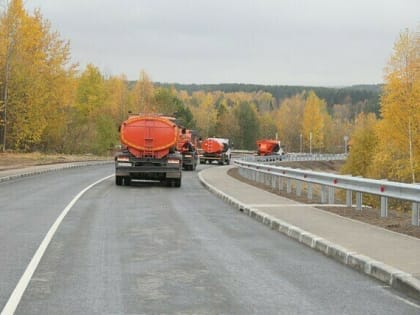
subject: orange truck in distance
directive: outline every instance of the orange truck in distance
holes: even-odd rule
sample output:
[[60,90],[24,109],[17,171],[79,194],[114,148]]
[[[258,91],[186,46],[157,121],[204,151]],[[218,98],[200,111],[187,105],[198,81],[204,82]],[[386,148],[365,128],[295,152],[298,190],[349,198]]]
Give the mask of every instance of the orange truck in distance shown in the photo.
[[204,140],[201,144],[202,155],[200,158],[200,163],[203,164],[207,163],[207,162],[211,164],[213,161],[217,161],[219,165],[227,164],[228,165],[230,164],[231,154],[229,139],[223,138],[218,138],[214,137],[212,138],[208,138]]
[[282,155],[284,154],[284,150],[282,149],[280,141],[276,140],[264,139],[257,141],[257,155],[261,156],[272,155]]
[[181,154],[183,159],[182,161],[182,165],[185,170],[195,170],[198,163],[197,140],[198,142],[197,131],[184,128],[181,128],[177,144],[177,149]]
[[122,148],[115,156],[115,179],[116,185],[130,185],[132,180],[151,180],[158,181],[169,186],[181,187],[182,174],[182,155],[176,151],[176,147],[179,133],[179,128],[176,124],[173,118],[164,116],[149,114],[132,115],[120,125],[120,137]]

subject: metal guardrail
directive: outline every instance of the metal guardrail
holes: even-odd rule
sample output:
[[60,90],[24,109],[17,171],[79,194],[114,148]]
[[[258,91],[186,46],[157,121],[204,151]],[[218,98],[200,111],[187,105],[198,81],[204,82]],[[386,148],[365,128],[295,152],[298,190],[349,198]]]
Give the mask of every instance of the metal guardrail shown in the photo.
[[[412,224],[419,227],[420,197],[420,185],[395,182],[384,180],[375,180],[352,176],[318,172],[264,164],[272,162],[270,159],[262,161],[259,157],[253,160],[252,162],[250,157],[233,161],[239,168],[241,176],[257,182],[267,182],[267,178],[272,187],[282,190],[285,183],[287,191],[290,194],[292,190],[292,181],[295,181],[296,193],[299,197],[302,192],[302,182],[308,185],[307,189],[308,199],[312,199],[313,189],[312,184],[321,185],[321,203],[328,203],[333,204],[335,201],[335,189],[339,188],[346,191],[346,205],[352,207],[352,194],[355,193],[356,199],[356,210],[362,210],[362,202],[363,194],[370,194],[379,196],[381,201],[381,216],[385,218],[388,214],[388,199],[391,198],[412,202]],[[332,156],[327,155],[321,160],[331,160]],[[337,160],[344,155],[334,155]],[[283,157],[282,161],[287,161]],[[306,155],[307,160],[310,158]]]
[[256,155],[242,155],[241,160],[245,161],[254,162],[258,162],[270,164],[279,162],[280,161],[323,161],[340,160],[344,160],[347,158],[347,154],[319,154],[291,153],[287,153],[289,154],[277,155],[258,156]]

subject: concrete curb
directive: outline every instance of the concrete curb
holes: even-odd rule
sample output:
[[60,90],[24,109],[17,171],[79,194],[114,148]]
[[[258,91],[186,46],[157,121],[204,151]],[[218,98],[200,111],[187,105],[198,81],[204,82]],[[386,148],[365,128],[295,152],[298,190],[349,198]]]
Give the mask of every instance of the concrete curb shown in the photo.
[[[25,171],[21,169],[22,172],[16,174],[0,177],[0,183],[5,182],[11,180],[37,175],[60,170],[66,169],[77,168],[96,165],[100,165],[105,164],[114,163],[114,161],[88,161],[86,162],[76,162],[61,164],[51,164],[49,168],[47,165],[40,166],[45,168],[36,169],[32,170]],[[27,168],[30,169],[31,167]],[[1,171],[0,175],[1,176]]]
[[293,239],[347,266],[370,276],[415,299],[420,300],[420,280],[407,273],[366,256],[349,250],[311,233],[305,231],[295,226],[267,214],[255,208],[249,207],[232,197],[219,190],[204,180],[200,172],[198,175],[202,185],[217,196],[243,213],[266,225],[272,229],[284,234]]

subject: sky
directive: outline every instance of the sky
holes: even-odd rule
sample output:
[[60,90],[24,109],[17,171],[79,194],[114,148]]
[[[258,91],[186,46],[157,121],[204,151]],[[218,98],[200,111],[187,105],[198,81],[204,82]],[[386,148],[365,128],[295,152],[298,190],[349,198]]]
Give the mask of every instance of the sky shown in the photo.
[[35,8],[39,8],[44,18],[50,21],[52,30],[59,32],[61,38],[70,42],[72,61],[79,63],[81,71],[89,62],[97,66],[105,76],[125,74],[129,80],[138,80],[143,69],[153,82],[197,84],[239,83],[277,85],[344,86],[358,84],[375,84],[383,82],[384,70],[400,33],[406,29],[413,31],[420,29],[420,0],[100,0],[25,0],[25,6],[30,13]]

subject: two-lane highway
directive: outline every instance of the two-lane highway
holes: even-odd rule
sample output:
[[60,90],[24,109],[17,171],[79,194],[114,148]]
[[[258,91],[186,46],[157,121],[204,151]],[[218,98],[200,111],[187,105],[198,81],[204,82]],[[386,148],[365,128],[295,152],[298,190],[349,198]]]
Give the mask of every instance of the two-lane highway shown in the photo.
[[[417,314],[420,310],[414,305],[406,302],[382,284],[345,267],[243,215],[211,194],[199,183],[196,172],[183,172],[182,188],[169,188],[154,184],[135,183],[129,187],[115,185],[113,177],[90,188],[71,208],[52,239],[17,306],[16,314],[338,314]],[[0,184],[0,251],[0,308],[4,307],[49,228],[69,202],[83,189],[97,180],[113,173],[112,166],[108,165],[56,172]]]

